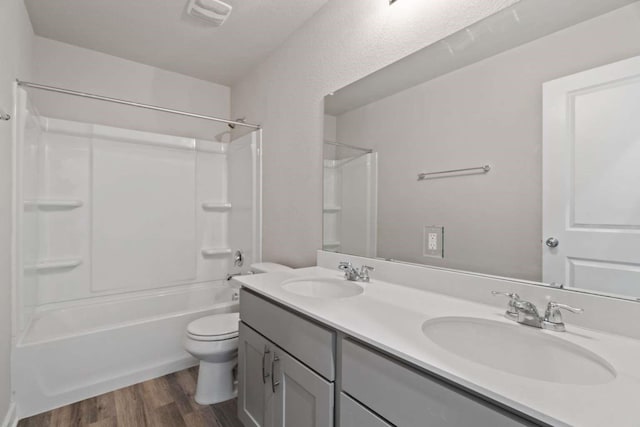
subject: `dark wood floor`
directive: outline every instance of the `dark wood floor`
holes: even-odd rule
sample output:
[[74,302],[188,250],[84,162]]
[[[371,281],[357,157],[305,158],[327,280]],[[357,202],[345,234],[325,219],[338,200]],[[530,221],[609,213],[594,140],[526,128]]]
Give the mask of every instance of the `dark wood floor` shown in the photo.
[[214,405],[198,405],[193,398],[197,377],[197,368],[193,368],[108,393],[22,420],[18,423],[18,427],[74,427],[78,426],[97,427],[205,427],[243,427],[237,416],[236,399]]

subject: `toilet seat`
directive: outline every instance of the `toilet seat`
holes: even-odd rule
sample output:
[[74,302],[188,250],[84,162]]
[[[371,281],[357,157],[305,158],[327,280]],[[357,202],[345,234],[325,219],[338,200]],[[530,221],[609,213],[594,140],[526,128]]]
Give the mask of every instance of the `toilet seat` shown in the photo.
[[238,337],[238,331],[239,313],[224,313],[207,316],[196,320],[188,324],[187,329],[187,335],[191,338],[198,341],[222,341]]

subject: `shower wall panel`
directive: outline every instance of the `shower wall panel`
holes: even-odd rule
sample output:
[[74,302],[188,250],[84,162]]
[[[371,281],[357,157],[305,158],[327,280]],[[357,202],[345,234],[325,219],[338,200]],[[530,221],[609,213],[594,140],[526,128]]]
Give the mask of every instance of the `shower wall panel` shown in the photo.
[[231,208],[228,202],[228,165],[227,146],[219,143],[203,140],[197,140],[197,198],[196,207],[197,211],[198,243],[197,251],[199,280],[220,280],[226,277],[230,263],[229,234],[228,225]]
[[261,219],[259,215],[260,195],[259,181],[260,167],[257,153],[258,149],[257,133],[253,132],[236,139],[233,143],[228,145],[228,158],[229,168],[228,175],[229,201],[233,208],[229,217],[230,244],[233,250],[240,250],[243,255],[243,266],[230,265],[234,274],[247,270],[250,264],[261,259],[260,246],[260,234],[254,230],[259,230]]
[[90,131],[90,125],[82,124],[72,124],[43,118],[42,155],[39,178],[38,193],[33,199],[30,206],[38,211],[39,221],[38,230],[40,237],[38,259],[33,267],[38,274],[39,281],[37,295],[37,304],[82,297],[87,295],[86,283],[89,281],[90,267],[86,262],[86,255],[89,250],[89,216],[87,215],[89,199]]
[[[26,98],[18,97],[17,107],[19,123],[16,127],[18,140],[22,141],[20,160],[17,170],[23,185],[16,192],[19,198],[27,201],[34,200],[39,193],[40,175],[43,156],[42,149],[42,139],[43,135],[40,118]],[[17,319],[19,329],[37,306],[38,275],[34,268],[29,268],[35,265],[39,257],[40,243],[40,235],[39,231],[40,213],[34,206],[26,203],[20,221],[17,225],[23,238],[17,243],[17,252],[16,257],[22,265],[30,266],[24,270],[22,281],[22,287],[16,296],[23,309]]]
[[25,249],[22,285],[25,311],[29,304],[33,307],[129,292],[200,283],[223,279],[229,271],[231,252],[228,229],[231,210],[228,194],[228,155],[226,145],[216,142],[41,117],[29,138],[24,139],[24,204],[23,221],[30,226],[22,230]]
[[92,236],[91,255],[92,265],[91,288],[94,292],[141,289],[192,281],[196,279],[195,171],[196,167],[194,141],[186,138],[161,138],[141,132],[131,132],[126,135],[116,135],[101,126],[93,137],[91,224]]

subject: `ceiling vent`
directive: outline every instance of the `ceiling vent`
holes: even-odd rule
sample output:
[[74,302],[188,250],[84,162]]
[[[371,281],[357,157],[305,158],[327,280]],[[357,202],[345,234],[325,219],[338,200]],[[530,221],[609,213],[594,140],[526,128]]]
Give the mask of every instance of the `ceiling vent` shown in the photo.
[[187,7],[187,14],[205,21],[215,26],[219,26],[223,24],[232,12],[232,6],[219,0],[189,0]]

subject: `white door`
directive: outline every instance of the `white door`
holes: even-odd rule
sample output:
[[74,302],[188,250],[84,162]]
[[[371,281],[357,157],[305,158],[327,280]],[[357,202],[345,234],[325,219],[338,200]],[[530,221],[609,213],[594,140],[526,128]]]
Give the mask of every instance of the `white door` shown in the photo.
[[[543,282],[563,283],[565,287],[574,287],[601,292],[640,297],[640,56],[544,83],[543,109]],[[549,238],[558,239],[556,248],[545,245]]]

